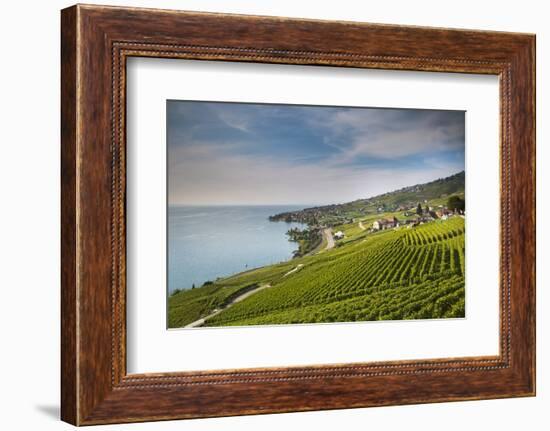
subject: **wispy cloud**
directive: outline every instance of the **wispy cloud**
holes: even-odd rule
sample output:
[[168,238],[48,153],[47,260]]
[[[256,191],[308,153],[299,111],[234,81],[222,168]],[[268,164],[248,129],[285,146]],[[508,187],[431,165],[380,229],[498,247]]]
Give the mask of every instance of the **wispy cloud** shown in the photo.
[[369,110],[355,109],[342,109],[320,121],[317,117],[314,124],[325,129],[327,134],[326,142],[339,150],[338,160],[342,162],[350,161],[362,156],[387,159],[397,159],[413,155],[443,151],[464,150],[464,113],[459,111],[400,110],[394,109],[373,109]]
[[222,121],[228,126],[235,129],[245,132],[250,132],[249,127],[249,123],[250,119],[249,116],[243,115],[239,115],[239,113],[235,112],[225,109],[217,109],[217,114]]

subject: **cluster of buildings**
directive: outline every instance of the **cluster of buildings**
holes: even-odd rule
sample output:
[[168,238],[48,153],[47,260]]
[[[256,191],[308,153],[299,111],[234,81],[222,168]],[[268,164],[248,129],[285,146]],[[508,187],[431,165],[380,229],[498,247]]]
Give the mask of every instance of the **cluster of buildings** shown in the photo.
[[[461,212],[457,211],[453,211],[443,207],[435,210],[430,206],[424,213],[413,218],[408,218],[401,221],[394,216],[394,217],[384,219],[380,219],[373,222],[372,227],[372,231],[377,231],[395,228],[404,225],[411,227],[438,219],[445,220]],[[411,209],[411,212],[405,212],[403,216],[408,217],[413,216],[414,214]]]
[[395,217],[391,218],[385,219],[381,219],[374,221],[372,226],[373,230],[377,231],[382,230],[398,227],[400,224],[399,220]]
[[[407,226],[407,228],[411,228],[415,226],[436,220],[445,220],[456,215],[464,216],[464,211],[459,209],[451,210],[441,204],[436,208],[428,206],[422,209],[418,203],[418,207],[414,207],[410,208],[402,206],[398,207],[399,211],[403,211],[404,218],[401,220],[394,216],[389,218],[381,218],[373,222],[369,231],[373,232],[397,228],[401,226]],[[333,238],[336,240],[342,240],[346,235],[341,231],[333,232]],[[318,229],[322,229],[326,226],[319,226]],[[361,230],[366,228],[360,224]],[[355,223],[355,218],[350,221]],[[381,207],[377,210],[383,210]]]

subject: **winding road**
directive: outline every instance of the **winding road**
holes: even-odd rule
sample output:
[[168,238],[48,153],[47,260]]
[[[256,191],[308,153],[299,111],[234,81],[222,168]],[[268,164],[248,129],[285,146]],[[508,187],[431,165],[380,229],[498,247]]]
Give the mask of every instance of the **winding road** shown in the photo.
[[327,244],[325,248],[325,250],[329,250],[335,247],[335,242],[332,234],[332,230],[331,228],[327,228],[323,230],[323,235],[325,239]]
[[297,271],[302,267],[305,265],[303,264],[298,264],[295,268],[289,271],[282,276],[285,277],[291,274],[296,272]]
[[184,328],[192,328],[199,327],[204,325],[205,321],[215,316],[225,310],[226,310],[235,304],[242,301],[252,295],[264,289],[271,287],[271,284],[265,284],[254,289],[246,292],[240,295],[235,298],[224,307],[219,309],[215,309],[212,313],[185,326]]

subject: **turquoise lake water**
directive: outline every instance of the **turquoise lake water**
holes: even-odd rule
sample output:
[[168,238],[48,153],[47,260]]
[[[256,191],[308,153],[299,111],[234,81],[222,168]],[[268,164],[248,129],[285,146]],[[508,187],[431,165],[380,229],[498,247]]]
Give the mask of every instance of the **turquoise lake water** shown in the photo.
[[194,283],[198,288],[206,281],[235,274],[250,269],[289,260],[297,248],[297,244],[289,241],[286,232],[293,227],[302,228],[306,226],[299,223],[269,222],[268,217],[275,214],[304,208],[304,206],[211,206],[207,207],[171,206],[168,210],[168,288],[170,292],[176,289],[190,289]]

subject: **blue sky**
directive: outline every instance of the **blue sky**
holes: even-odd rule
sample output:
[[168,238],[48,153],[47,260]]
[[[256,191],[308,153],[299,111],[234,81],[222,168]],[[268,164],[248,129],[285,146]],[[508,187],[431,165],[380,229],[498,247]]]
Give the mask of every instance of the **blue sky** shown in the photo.
[[182,101],[167,101],[167,116],[169,205],[290,204],[319,204],[347,202],[453,174],[464,169],[465,127],[465,112],[459,111],[359,108]]

